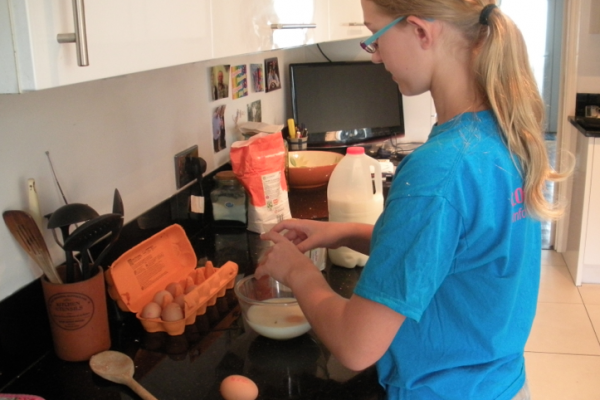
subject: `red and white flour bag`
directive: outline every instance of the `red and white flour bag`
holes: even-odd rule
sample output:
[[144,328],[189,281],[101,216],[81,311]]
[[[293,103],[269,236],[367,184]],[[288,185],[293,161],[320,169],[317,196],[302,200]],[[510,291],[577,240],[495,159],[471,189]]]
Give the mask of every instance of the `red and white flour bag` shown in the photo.
[[266,232],[282,220],[291,218],[288,196],[288,189],[285,174],[285,159],[286,153],[281,132],[271,134],[261,133],[253,136],[247,140],[234,142],[231,147],[230,155],[233,172],[249,194],[248,217],[248,230],[258,233]]

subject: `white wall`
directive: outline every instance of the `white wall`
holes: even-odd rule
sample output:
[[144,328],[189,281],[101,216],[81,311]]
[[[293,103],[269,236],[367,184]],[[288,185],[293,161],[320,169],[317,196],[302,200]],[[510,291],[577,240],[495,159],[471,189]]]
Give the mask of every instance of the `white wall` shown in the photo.
[[[218,105],[227,104],[225,119],[228,145],[242,138],[234,128],[233,117],[239,109],[246,115],[246,105],[256,100],[262,100],[262,122],[283,124],[287,120],[286,109],[290,111],[287,69],[289,62],[326,61],[315,46],[268,52],[168,68],[19,95],[0,95],[0,210],[28,209],[27,183],[28,177],[36,180],[42,214],[48,214],[64,204],[54,181],[45,152],[49,151],[59,180],[69,202],[89,204],[101,214],[111,211],[114,188],[118,188],[124,201],[126,222],[176,193],[173,155],[195,144],[199,145],[199,154],[207,161],[209,172],[229,161],[228,150],[212,154],[211,111]],[[277,56],[279,60],[282,89],[267,93],[251,93],[245,98],[210,101],[208,69],[212,65],[262,63],[264,59]],[[18,245],[4,224],[0,224],[0,301],[41,275],[37,266]],[[356,40],[320,45],[334,62],[365,59]],[[412,121],[431,112],[427,99],[423,111],[417,98],[417,104],[408,100],[407,126],[417,126]],[[43,229],[55,265],[64,261],[62,250],[55,244],[50,231]],[[406,141],[424,140],[428,133],[428,119],[424,128],[411,128]]]
[[[578,66],[577,93],[600,93],[600,34],[596,33],[590,33],[590,24],[592,19],[600,19],[600,15],[592,11],[592,3],[598,0],[581,0],[580,36],[579,34]],[[572,100],[574,105],[575,99]]]
[[[277,51],[180,66],[19,95],[0,95],[0,207],[1,211],[28,208],[27,179],[33,177],[36,181],[42,214],[48,214],[63,204],[53,178],[45,152],[49,151],[61,185],[70,203],[87,203],[102,214],[111,211],[113,190],[118,187],[124,201],[127,222],[175,193],[174,155],[194,144],[198,144],[200,156],[206,160],[210,171],[228,161],[228,150],[213,155],[211,129],[211,111],[218,105],[227,103],[226,115],[227,145],[239,139],[232,118],[238,108],[246,115],[246,104],[259,99],[262,103],[262,120],[269,123],[283,123],[285,119],[285,98],[288,94],[287,74],[282,72],[282,89],[267,93],[251,93],[245,98],[209,101],[208,67],[212,65],[262,63],[265,58],[277,56],[282,70],[287,63],[305,61],[305,50],[300,48],[284,51]],[[3,223],[0,227],[0,300],[27,284],[40,275],[38,267],[19,246]],[[43,230],[55,264],[65,259],[48,230]]]

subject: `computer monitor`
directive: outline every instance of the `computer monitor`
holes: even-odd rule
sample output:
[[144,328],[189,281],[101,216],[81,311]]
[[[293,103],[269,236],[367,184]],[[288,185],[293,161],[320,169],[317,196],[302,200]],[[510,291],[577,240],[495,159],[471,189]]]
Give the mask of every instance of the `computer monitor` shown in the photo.
[[396,136],[404,136],[404,126],[402,97],[396,84],[382,64],[374,64],[370,62],[329,62],[325,63],[302,63],[290,64],[290,75],[293,118],[297,124],[304,124],[308,130],[308,147],[318,147],[330,145],[342,146]]

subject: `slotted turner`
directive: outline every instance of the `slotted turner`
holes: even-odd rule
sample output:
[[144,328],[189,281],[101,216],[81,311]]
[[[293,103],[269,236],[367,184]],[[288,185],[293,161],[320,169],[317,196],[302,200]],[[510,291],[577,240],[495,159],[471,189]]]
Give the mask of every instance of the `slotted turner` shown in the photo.
[[3,213],[3,218],[8,229],[20,245],[29,255],[43,271],[49,281],[58,284],[63,283],[54,266],[46,244],[37,224],[31,215],[24,211],[18,210],[8,210]]

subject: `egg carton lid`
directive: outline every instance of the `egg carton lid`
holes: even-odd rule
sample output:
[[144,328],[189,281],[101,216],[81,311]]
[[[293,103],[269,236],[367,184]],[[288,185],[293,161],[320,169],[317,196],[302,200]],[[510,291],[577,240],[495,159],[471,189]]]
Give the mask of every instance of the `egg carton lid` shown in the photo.
[[110,296],[117,301],[122,310],[137,313],[149,302],[158,291],[163,290],[168,283],[179,281],[197,267],[197,258],[190,242],[181,226],[177,224],[173,224],[124,253],[106,271],[106,275]]

